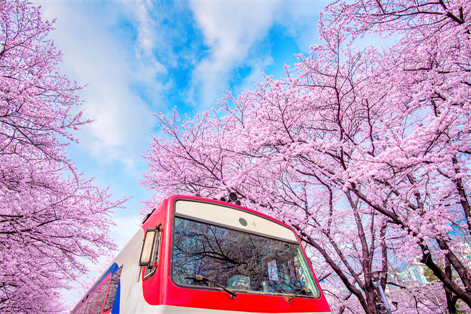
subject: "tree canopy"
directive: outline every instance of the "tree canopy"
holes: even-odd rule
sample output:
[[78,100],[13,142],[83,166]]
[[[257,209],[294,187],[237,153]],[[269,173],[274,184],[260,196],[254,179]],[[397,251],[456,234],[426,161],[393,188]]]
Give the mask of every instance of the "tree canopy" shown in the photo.
[[61,54],[47,36],[53,29],[52,23],[41,19],[40,10],[24,0],[0,1],[0,313],[43,313],[64,310],[59,293],[61,289],[70,287],[70,283],[86,270],[84,263],[85,259],[95,260],[105,252],[116,247],[108,235],[112,210],[122,204],[123,200],[112,202],[106,190],[101,190],[92,184],[92,180],[84,177],[66,156],[66,146],[74,140],[72,132],[90,121],[84,121],[81,117],[82,113],[75,109],[81,102],[75,93],[81,88],[58,72],[58,65],[61,60]]
[[[444,309],[455,314],[457,307],[471,307],[471,271],[469,262],[460,255],[459,248],[464,242],[469,248],[471,228],[470,194],[471,114],[471,2],[462,0],[444,1],[359,0],[352,2],[336,2],[326,7],[319,22],[319,32],[325,44],[312,47],[308,56],[297,55],[298,62],[293,69],[286,65],[286,76],[278,80],[268,76],[254,88],[235,96],[228,91],[212,112],[181,120],[176,112],[173,117],[159,116],[165,136],[154,138],[146,155],[148,166],[142,184],[155,193],[146,203],[149,209],[167,195],[178,192],[218,198],[232,192],[237,193],[245,206],[263,211],[293,226],[307,246],[319,277],[326,280],[325,290],[335,311],[376,313],[376,304],[381,303],[373,274],[380,272],[380,285],[396,285],[402,313],[442,313]],[[417,290],[411,290],[387,278],[402,261],[417,262],[429,268],[440,284],[428,284]],[[389,48],[368,47],[363,49],[355,48],[357,40],[373,35],[396,38],[395,43]]]

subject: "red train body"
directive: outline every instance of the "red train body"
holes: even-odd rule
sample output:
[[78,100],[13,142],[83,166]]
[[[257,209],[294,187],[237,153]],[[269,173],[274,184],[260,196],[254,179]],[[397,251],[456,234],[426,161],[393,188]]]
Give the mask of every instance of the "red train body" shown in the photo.
[[167,199],[146,219],[141,228],[118,255],[114,262],[71,312],[77,314],[140,313],[330,313],[329,307],[298,237],[292,228],[268,216],[234,204],[189,196],[177,195]]

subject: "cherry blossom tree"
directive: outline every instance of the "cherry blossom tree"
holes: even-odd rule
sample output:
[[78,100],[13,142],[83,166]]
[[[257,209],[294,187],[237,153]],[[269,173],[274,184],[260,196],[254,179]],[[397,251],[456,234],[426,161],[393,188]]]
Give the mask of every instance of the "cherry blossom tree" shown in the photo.
[[68,142],[76,141],[71,133],[89,121],[81,120],[81,112],[74,114],[70,113],[80,102],[75,92],[80,88],[58,73],[57,65],[61,60],[61,54],[47,36],[52,29],[52,23],[42,20],[38,8],[23,0],[0,1],[0,227],[0,313],[39,313],[60,311],[64,309],[58,290],[70,287],[70,283],[87,269],[83,263],[85,259],[94,261],[105,252],[116,247],[108,235],[112,210],[122,204],[123,200],[111,202],[106,190],[100,190],[79,172],[67,157],[65,149]]
[[[428,116],[415,120],[410,135],[398,137],[403,143],[395,143],[396,151],[409,148],[401,154],[393,154],[377,165],[398,173],[402,173],[409,188],[403,190],[403,183],[389,191],[406,201],[405,191],[409,191],[410,197],[415,197],[415,209],[409,201],[405,202],[408,212],[429,212],[420,216],[440,216],[449,222],[437,223],[434,218],[429,218],[428,226],[419,223],[408,232],[415,235],[422,252],[422,260],[444,284],[448,302],[448,310],[452,313],[457,299],[461,299],[469,305],[471,298],[470,273],[452,248],[461,243],[469,243],[471,220],[469,196],[469,156],[470,104],[469,100],[471,52],[470,48],[471,4],[467,1],[358,1],[352,4],[338,3],[331,6],[326,19],[327,33],[340,31],[343,35],[361,36],[367,33],[378,33],[382,35],[401,34],[400,40],[393,48],[387,71],[398,92],[393,96],[394,104],[402,107],[401,112],[407,115],[397,115],[403,120],[415,113]],[[426,243],[428,238],[435,238],[434,243],[444,256],[444,269],[437,267]],[[451,279],[452,269],[458,273],[462,286],[454,285]],[[384,184],[392,183],[386,177],[376,176]],[[424,206],[428,199],[435,203],[432,207]],[[433,229],[432,234],[423,236],[425,229]],[[446,233],[436,228],[453,228]],[[430,184],[435,185],[431,194]],[[443,206],[452,207],[447,211]]]

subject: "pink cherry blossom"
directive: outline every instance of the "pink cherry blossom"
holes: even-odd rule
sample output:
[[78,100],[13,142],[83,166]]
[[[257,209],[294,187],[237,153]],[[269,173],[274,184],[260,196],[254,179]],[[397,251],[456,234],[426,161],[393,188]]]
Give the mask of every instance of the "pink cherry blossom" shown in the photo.
[[52,29],[52,23],[42,20],[38,8],[23,0],[0,1],[0,230],[0,313],[36,313],[55,312],[65,309],[58,290],[70,287],[75,278],[86,271],[84,264],[85,259],[93,261],[106,252],[116,247],[108,235],[112,210],[122,204],[123,200],[112,202],[106,190],[100,190],[79,172],[67,157],[65,149],[69,142],[75,141],[71,132],[88,122],[81,119],[81,112],[74,114],[70,113],[80,102],[76,94],[79,87],[58,73],[58,64],[61,60],[61,54],[47,36]]

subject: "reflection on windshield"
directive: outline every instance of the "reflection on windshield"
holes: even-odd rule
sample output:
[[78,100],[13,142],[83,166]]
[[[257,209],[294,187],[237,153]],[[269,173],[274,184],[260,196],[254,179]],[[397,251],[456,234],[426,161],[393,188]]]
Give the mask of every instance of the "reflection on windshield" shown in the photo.
[[304,294],[318,296],[319,292],[308,270],[302,251],[299,245],[232,230],[175,217],[173,257],[173,278],[175,282],[181,284],[206,286],[208,283],[195,280],[196,275],[200,275],[230,289],[291,294],[298,292],[305,288],[310,290]]

